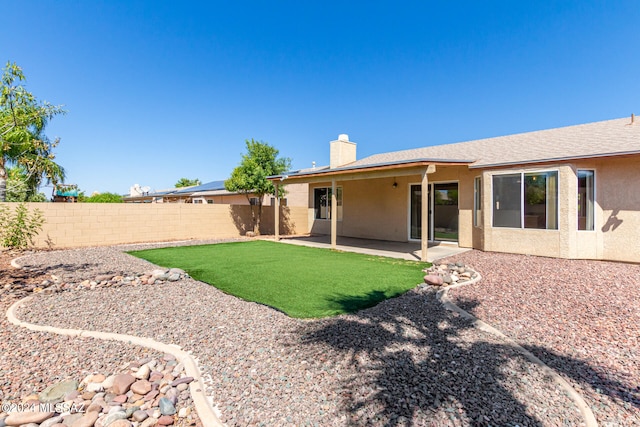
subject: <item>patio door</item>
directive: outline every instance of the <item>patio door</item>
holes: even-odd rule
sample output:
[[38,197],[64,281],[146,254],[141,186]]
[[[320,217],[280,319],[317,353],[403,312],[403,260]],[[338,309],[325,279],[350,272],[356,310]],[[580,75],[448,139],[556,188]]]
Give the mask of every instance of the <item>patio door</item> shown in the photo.
[[421,236],[421,231],[423,224],[428,227],[428,239],[442,241],[458,241],[458,183],[435,183],[428,186],[429,190],[428,198],[429,202],[428,217],[424,222],[421,216],[422,198],[421,184],[414,184],[410,185],[410,210],[409,214],[410,240],[420,240]]
[[[415,240],[420,240],[423,221],[422,220],[422,190],[420,184],[412,184],[410,187],[410,229],[410,239]],[[428,239],[432,241],[431,232],[431,226],[428,229]],[[429,209],[429,216],[431,213],[431,209]],[[428,224],[428,219],[424,223]],[[427,197],[430,199],[429,194]]]

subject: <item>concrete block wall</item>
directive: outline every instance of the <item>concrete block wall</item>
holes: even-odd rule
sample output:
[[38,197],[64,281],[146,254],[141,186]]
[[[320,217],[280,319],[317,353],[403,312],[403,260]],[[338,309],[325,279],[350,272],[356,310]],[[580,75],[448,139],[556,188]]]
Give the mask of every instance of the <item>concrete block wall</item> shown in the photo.
[[[42,230],[35,240],[35,247],[44,248],[49,246],[47,242],[51,242],[56,249],[147,242],[172,241],[177,240],[230,238],[242,236],[251,228],[251,206],[204,204],[111,204],[87,203],[27,203],[28,208],[42,210],[45,221]],[[303,207],[281,207],[281,234],[299,234],[308,232],[307,221],[307,209]],[[263,207],[261,234],[273,234],[274,219],[272,207]],[[5,203],[13,210],[15,203]]]

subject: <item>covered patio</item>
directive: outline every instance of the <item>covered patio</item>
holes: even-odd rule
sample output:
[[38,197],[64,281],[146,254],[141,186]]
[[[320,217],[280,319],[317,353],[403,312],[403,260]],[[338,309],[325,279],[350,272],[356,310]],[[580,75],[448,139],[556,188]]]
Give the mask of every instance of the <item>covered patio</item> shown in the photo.
[[[335,250],[360,253],[409,260],[420,261],[422,257],[422,248],[420,242],[398,242],[379,240],[337,236]],[[431,262],[471,250],[468,248],[460,248],[456,243],[450,242],[429,242],[429,248],[426,261]],[[279,239],[284,243],[323,248],[332,248],[330,235],[321,235],[315,236],[294,237]]]

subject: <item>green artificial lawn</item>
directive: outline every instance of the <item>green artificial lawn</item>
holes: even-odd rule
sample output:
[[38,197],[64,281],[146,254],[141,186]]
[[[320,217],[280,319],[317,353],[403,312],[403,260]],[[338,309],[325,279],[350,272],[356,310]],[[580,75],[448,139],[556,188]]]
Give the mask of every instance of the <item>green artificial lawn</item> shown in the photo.
[[302,318],[316,318],[351,312],[373,306],[386,299],[398,296],[422,282],[424,274],[421,270],[431,265],[427,263],[300,246],[257,240],[248,242],[238,242],[196,246],[175,247],[128,252],[133,255],[168,268],[181,268],[194,278],[212,285],[225,292],[246,300],[268,305],[293,317]]

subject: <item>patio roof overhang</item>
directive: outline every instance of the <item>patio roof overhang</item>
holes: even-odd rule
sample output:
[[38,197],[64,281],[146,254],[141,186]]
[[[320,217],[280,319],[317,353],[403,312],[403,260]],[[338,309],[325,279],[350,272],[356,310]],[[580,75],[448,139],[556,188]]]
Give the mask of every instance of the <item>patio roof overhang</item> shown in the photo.
[[314,171],[296,172],[288,174],[275,175],[267,178],[272,181],[294,181],[302,183],[325,182],[328,180],[337,179],[342,181],[349,180],[357,180],[373,178],[380,178],[394,176],[398,176],[417,175],[423,173],[427,168],[431,168],[430,173],[434,172],[436,166],[469,166],[474,160],[425,159],[418,159],[416,160],[395,162],[341,167],[332,169],[325,169],[318,171]]
[[[413,160],[384,163],[356,165],[316,171],[310,170],[267,177],[275,184],[275,239],[279,241],[279,230],[280,216],[278,190],[280,184],[285,185],[290,182],[305,183],[325,182],[330,181],[332,189],[331,208],[331,248],[335,249],[337,245],[337,213],[336,186],[339,181],[357,180],[414,175],[421,175],[422,197],[422,217],[426,218],[428,214],[427,188],[428,182],[428,175],[435,172],[437,166],[468,166],[474,162],[473,160],[427,159],[411,159]],[[426,261],[428,242],[427,227],[423,227],[421,233],[421,259]]]

